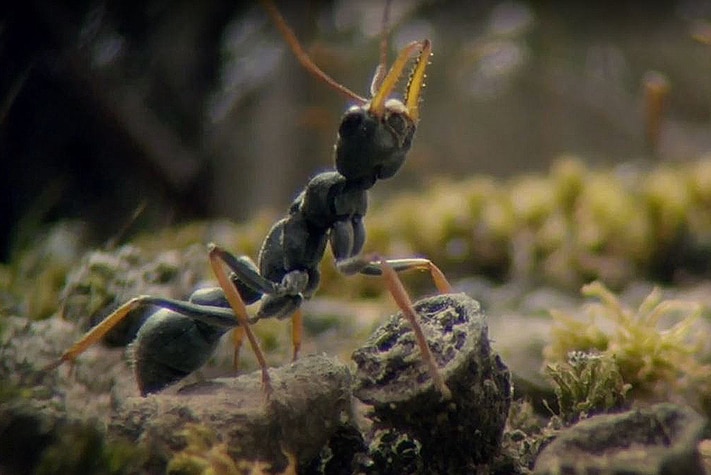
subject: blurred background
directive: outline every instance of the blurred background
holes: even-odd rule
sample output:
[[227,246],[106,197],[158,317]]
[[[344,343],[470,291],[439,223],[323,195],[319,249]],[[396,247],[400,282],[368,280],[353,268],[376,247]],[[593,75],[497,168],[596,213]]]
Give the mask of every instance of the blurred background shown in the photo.
[[[302,69],[259,4],[222,0],[200,2],[153,0],[141,2],[96,1],[58,2],[31,0],[5,7],[0,24],[0,261],[6,261],[41,228],[65,217],[86,220],[98,241],[117,235],[137,208],[144,207],[135,225],[138,229],[156,229],[193,219],[215,217],[244,220],[263,212],[283,213],[309,177],[329,167],[339,119],[348,102]],[[692,160],[711,149],[711,2],[703,0],[656,2],[569,2],[393,0],[391,15],[390,60],[407,41],[430,37],[433,47],[417,137],[407,163],[396,177],[375,187],[373,200],[385,200],[401,189],[415,190],[440,177],[459,178],[476,174],[503,176],[543,171],[562,154],[575,154],[589,164],[646,163]],[[366,96],[377,61],[384,1],[276,2],[315,62],[335,79],[360,94]]]

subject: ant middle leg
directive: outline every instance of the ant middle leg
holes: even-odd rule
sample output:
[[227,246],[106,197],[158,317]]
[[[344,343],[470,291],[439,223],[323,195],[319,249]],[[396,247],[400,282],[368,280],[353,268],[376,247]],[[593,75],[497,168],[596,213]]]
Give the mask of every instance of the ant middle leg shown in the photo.
[[[243,299],[247,293],[251,292],[262,297],[259,310],[254,318],[255,321],[265,318],[292,319],[292,360],[296,361],[301,346],[303,330],[303,318],[300,308],[303,300],[313,294],[318,286],[320,276],[317,269],[305,270],[294,270],[285,272],[281,278],[271,280],[263,276],[248,257],[237,257],[225,250],[219,249],[222,262],[233,272],[232,279]],[[234,364],[238,368],[239,358],[239,352],[245,336],[245,331],[241,326],[233,331],[233,340],[235,349]]]
[[[236,316],[250,344],[260,366],[262,374],[262,384],[267,398],[272,391],[270,378],[267,363],[258,341],[251,329],[248,315],[245,303],[234,280],[230,278],[225,270],[224,264],[231,268],[233,267],[229,264],[233,264],[236,259],[233,255],[211,243],[208,246],[208,253],[211,266],[220,286],[224,292],[225,296]],[[259,279],[255,279],[253,283],[259,286],[260,282]]]
[[[297,308],[291,316],[292,326],[291,337],[292,335],[292,361],[296,361],[298,358],[302,343],[303,335],[303,314],[301,309]],[[236,327],[233,331],[233,341],[234,349],[233,364],[236,369],[239,369],[239,353],[245,337],[245,330],[241,327]],[[255,320],[259,320],[258,316]]]

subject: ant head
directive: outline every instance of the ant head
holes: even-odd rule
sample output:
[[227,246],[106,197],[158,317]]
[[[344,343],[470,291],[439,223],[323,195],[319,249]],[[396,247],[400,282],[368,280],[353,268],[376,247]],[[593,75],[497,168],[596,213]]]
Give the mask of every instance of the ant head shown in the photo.
[[[381,59],[371,86],[372,99],[368,100],[356,94],[327,75],[314,63],[303,49],[292,31],[271,0],[261,0],[264,6],[297,58],[306,69],[320,80],[358,104],[347,111],[342,120],[335,149],[335,158],[337,171],[349,180],[360,181],[367,186],[371,186],[378,179],[391,177],[398,171],[404,161],[411,144],[419,117],[419,98],[424,85],[425,71],[431,51],[431,43],[427,39],[412,42],[404,48],[386,74],[387,29],[389,5],[387,1],[383,21],[383,37],[381,41]],[[403,102],[389,97],[411,57],[418,54],[406,88]]]
[[405,105],[397,99],[389,99],[384,104],[383,112],[379,115],[374,114],[371,109],[372,102],[359,106],[353,106],[347,110],[342,118],[335,147],[335,161],[338,172],[350,180],[364,180],[368,182],[391,177],[400,169],[410,148],[416,128],[415,121],[411,118]]
[[[419,104],[420,94],[424,84],[425,70],[431,49],[429,39],[412,43],[403,49],[387,74],[382,76],[382,68],[378,68],[371,88],[373,97],[370,101],[361,100],[361,104],[348,109],[342,119],[335,148],[335,161],[338,172],[350,180],[362,180],[373,183],[377,180],[392,177],[399,169],[403,163],[411,145],[419,117]],[[419,53],[406,88],[404,102],[396,99],[388,99],[388,95],[392,92],[410,57],[418,49]]]

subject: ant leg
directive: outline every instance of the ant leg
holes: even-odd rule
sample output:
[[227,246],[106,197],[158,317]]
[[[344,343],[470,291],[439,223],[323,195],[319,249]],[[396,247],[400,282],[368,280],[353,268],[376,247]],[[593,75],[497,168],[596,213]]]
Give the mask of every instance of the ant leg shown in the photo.
[[343,95],[350,100],[354,100],[361,105],[366,103],[367,99],[361,97],[337,82],[320,69],[303,49],[295,35],[275,6],[272,0],[260,0],[263,6],[280,32],[298,60],[307,71]]
[[[237,277],[236,283],[243,299],[247,299],[241,291],[246,289],[261,296],[265,294],[276,299],[283,297],[291,297],[308,289],[312,277],[307,271],[295,270],[286,273],[281,282],[276,283],[262,276],[252,261],[247,257],[237,257],[223,249],[219,249],[221,260]],[[282,315],[288,310],[289,303],[275,302],[268,303],[272,308],[264,312],[264,317]]]
[[52,370],[62,365],[63,363],[68,362],[72,365],[78,356],[88,349],[91,346],[102,339],[111,329],[119,323],[133,310],[140,306],[144,301],[146,296],[139,296],[128,301],[90,330],[85,335],[62,354],[60,358],[44,367],[45,371]]
[[301,309],[299,309],[292,315],[292,345],[293,349],[292,356],[292,361],[296,361],[298,358],[298,354],[301,348],[303,332],[303,315]]
[[[293,271],[286,274],[280,283],[276,284],[262,276],[252,264],[244,258],[238,258],[223,249],[221,257],[224,263],[237,277],[239,282],[243,283],[248,287],[264,294],[259,311],[254,319],[268,318],[272,317],[281,318],[292,316],[292,343],[293,347],[292,360],[296,361],[301,346],[303,330],[303,321],[300,307],[303,297],[294,293],[308,292],[309,288],[318,277],[303,271]],[[241,328],[235,330],[233,336],[235,347],[235,367],[238,362],[238,355],[244,334]]]
[[209,248],[215,247],[220,256],[221,261],[231,270],[246,287],[261,294],[274,294],[278,292],[277,286],[271,281],[267,279],[260,274],[251,260],[247,257],[237,257],[229,252],[210,243]]
[[386,262],[396,273],[413,269],[429,271],[436,286],[439,292],[443,294],[453,292],[452,287],[443,273],[433,262],[428,259],[422,258],[416,258],[381,260],[380,261],[372,259],[372,256],[356,256],[335,263],[339,271],[347,275],[358,273],[375,276],[384,274],[382,262]]
[[243,342],[245,336],[245,332],[244,328],[240,326],[234,329],[232,333],[233,344],[234,348],[233,359],[233,366],[235,370],[239,370],[239,355]]
[[250,328],[249,319],[245,305],[234,283],[231,281],[223,267],[226,261],[234,257],[211,242],[208,246],[208,253],[211,267],[233,310],[251,345],[262,371],[262,382],[267,398],[272,391],[271,384],[266,361],[255,335]]
[[398,276],[394,267],[385,259],[379,261],[381,270],[393,298],[396,303],[409,322],[412,328],[423,359],[427,365],[434,385],[442,395],[444,399],[451,399],[451,392],[443,379],[428,345],[421,327],[417,319],[415,310],[407,292]]

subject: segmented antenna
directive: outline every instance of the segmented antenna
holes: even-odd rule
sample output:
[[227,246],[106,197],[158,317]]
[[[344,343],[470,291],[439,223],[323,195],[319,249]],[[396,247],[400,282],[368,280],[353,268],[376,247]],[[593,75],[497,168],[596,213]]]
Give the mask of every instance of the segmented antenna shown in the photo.
[[280,31],[296,57],[305,69],[317,78],[325,83],[347,98],[355,101],[363,105],[367,100],[336,81],[318,67],[303,49],[295,34],[293,32],[274,4],[272,0],[260,0],[263,6],[272,20]]
[[386,75],[387,67],[388,43],[390,30],[389,19],[391,0],[386,0],[381,26],[380,53],[379,63],[376,69],[371,83],[370,92],[371,96],[375,96],[378,90],[379,90]]

